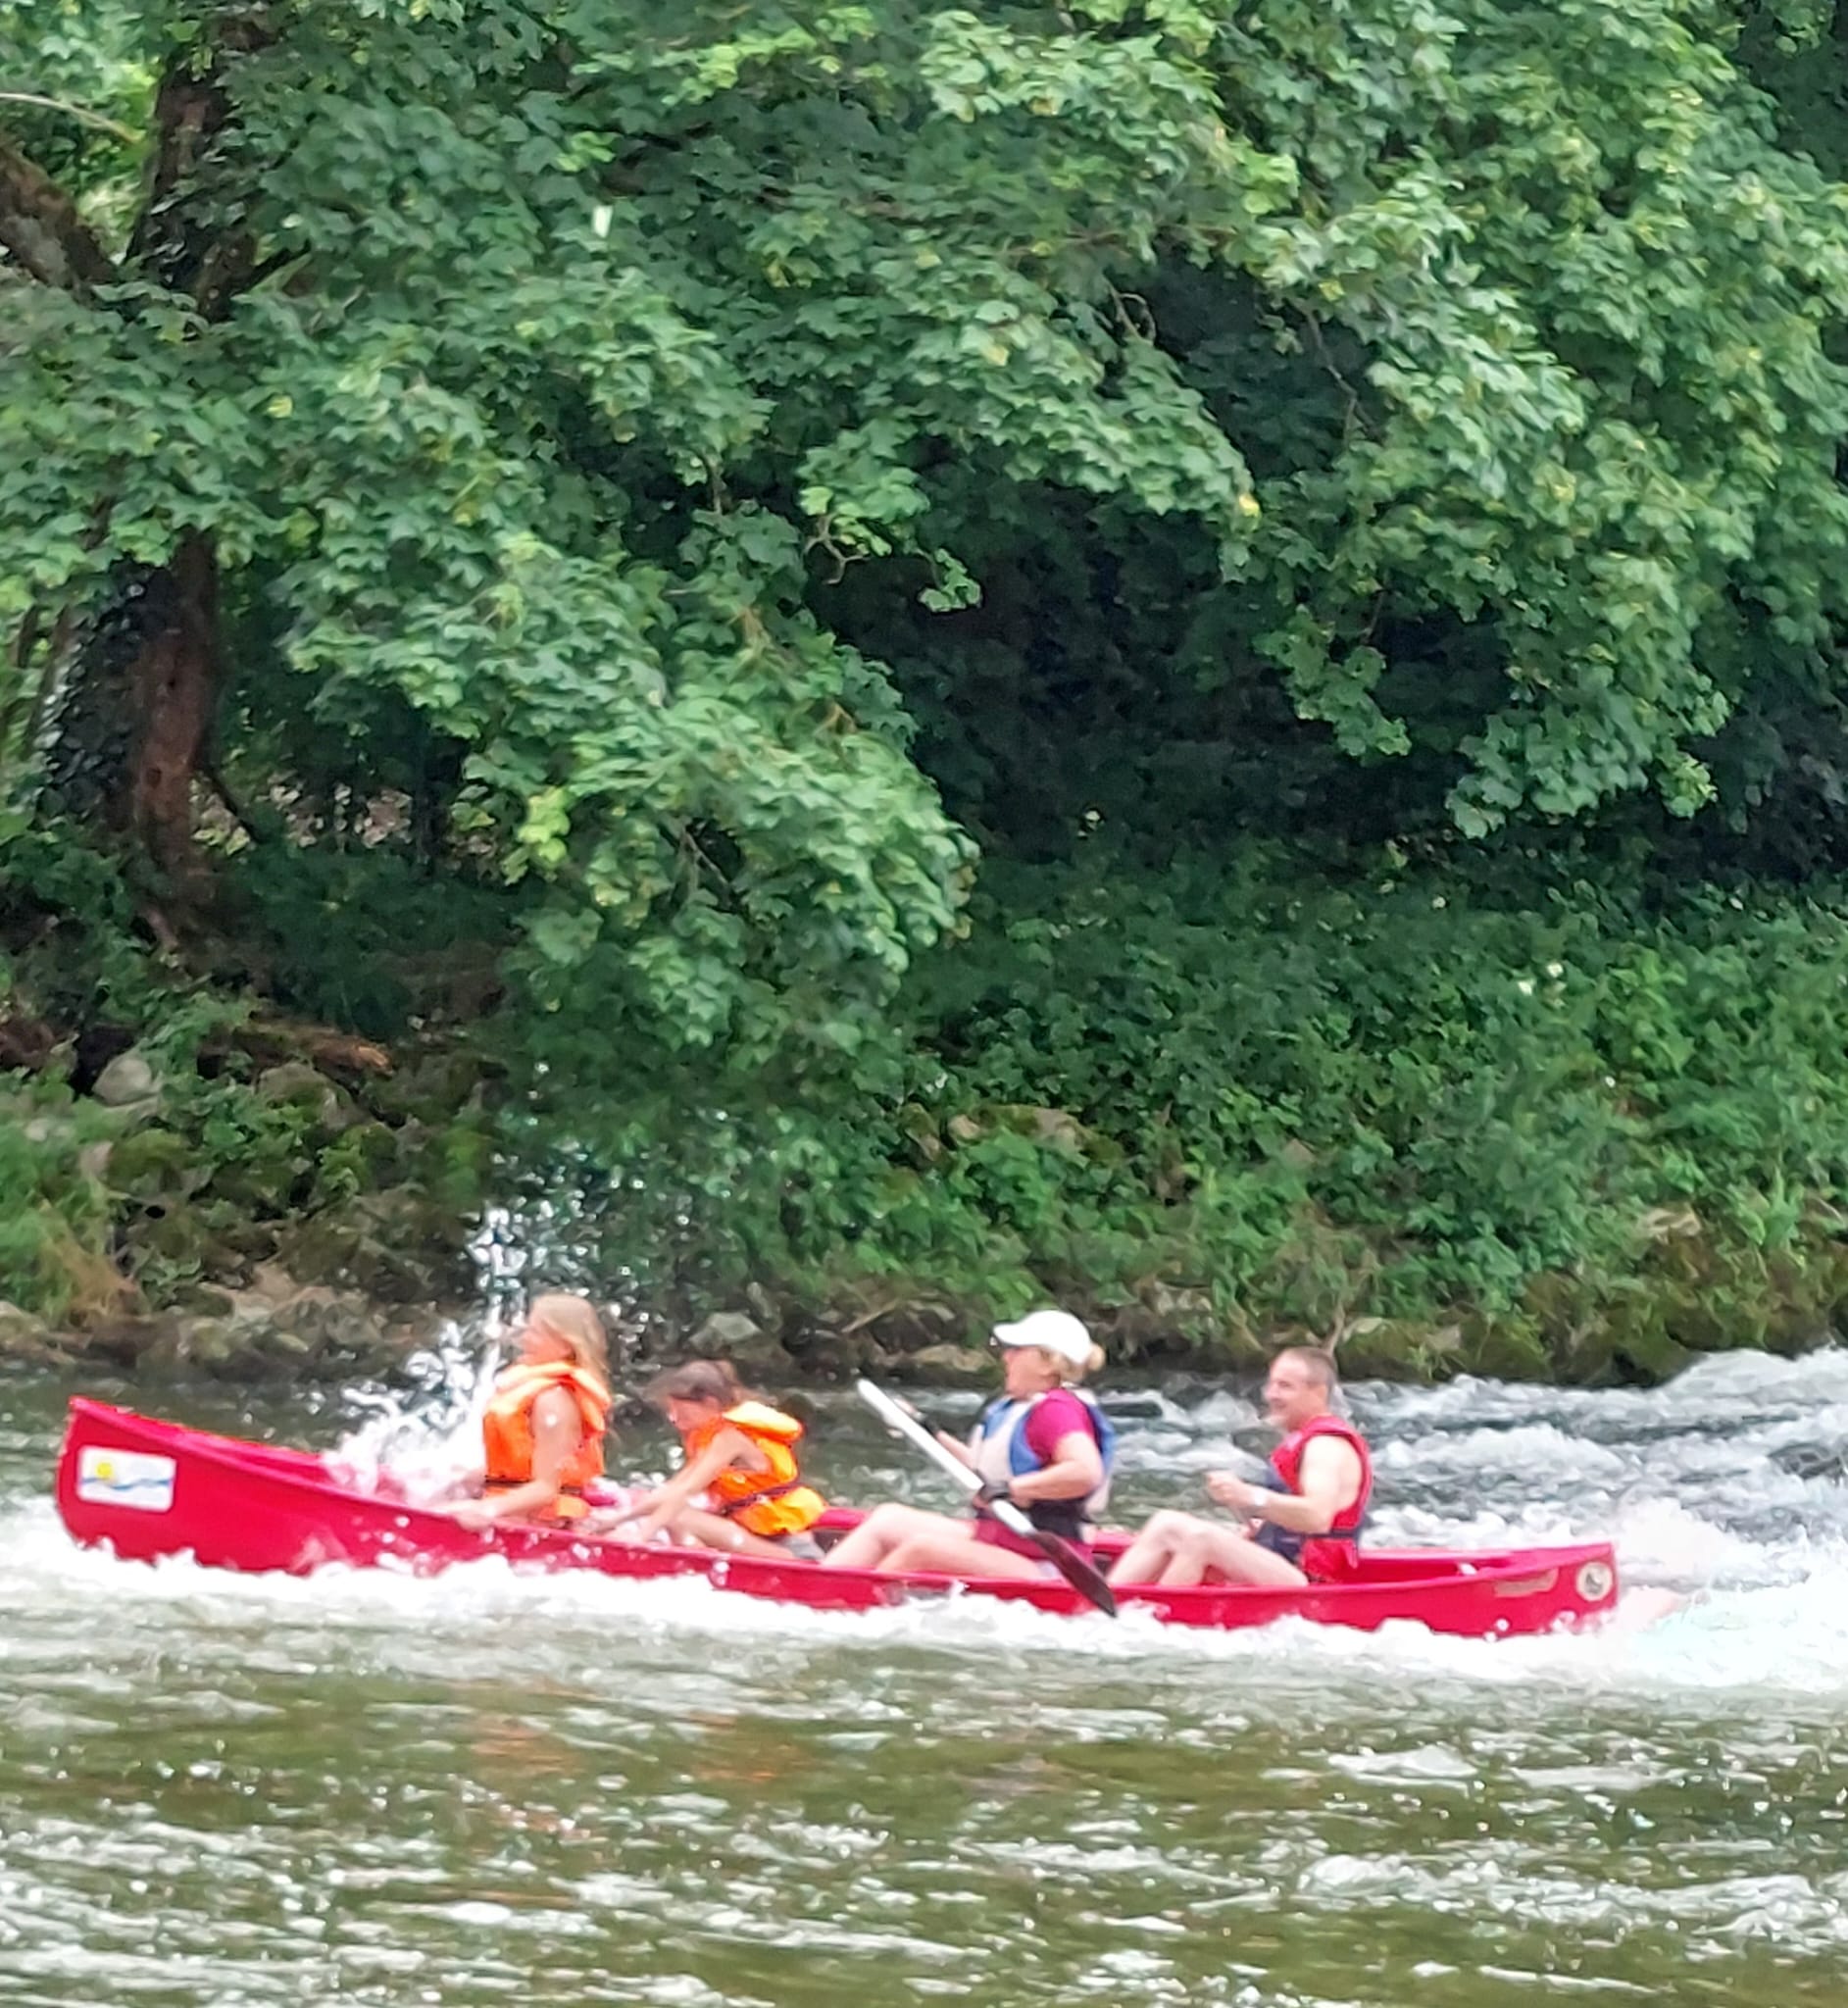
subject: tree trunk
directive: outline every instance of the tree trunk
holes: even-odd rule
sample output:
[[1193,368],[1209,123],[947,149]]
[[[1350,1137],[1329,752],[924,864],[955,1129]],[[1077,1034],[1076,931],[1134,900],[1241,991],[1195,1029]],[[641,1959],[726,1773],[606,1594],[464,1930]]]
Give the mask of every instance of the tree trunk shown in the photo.
[[211,545],[197,533],[187,534],[163,577],[164,620],[147,633],[128,670],[132,729],[127,798],[127,829],[157,869],[179,889],[195,885],[201,875],[201,861],[194,845],[192,789],[210,729],[219,685],[218,571]]
[[[99,610],[68,631],[55,661],[46,776],[50,795],[66,813],[100,824],[132,843],[183,903],[195,903],[207,892],[205,865],[193,841],[192,783],[206,753],[220,677],[219,578],[216,553],[207,534],[188,529],[161,566],[118,565]],[[224,320],[252,276],[253,244],[221,184],[230,172],[223,147],[236,111],[225,80],[226,61],[259,49],[275,31],[259,8],[235,3],[214,17],[207,37],[172,60],[159,83],[153,110],[153,139],[142,204],[120,267],[110,269],[74,209],[31,164],[0,152],[0,241],[41,280],[77,291],[110,276],[150,280],[190,300],[204,321]]]
[[133,843],[182,897],[202,891],[203,864],[194,844],[192,789],[205,753],[218,693],[221,661],[217,561],[209,540],[197,531],[185,533],[169,564],[121,574],[104,612],[80,633],[54,719],[46,764],[48,791],[64,813],[101,825]]

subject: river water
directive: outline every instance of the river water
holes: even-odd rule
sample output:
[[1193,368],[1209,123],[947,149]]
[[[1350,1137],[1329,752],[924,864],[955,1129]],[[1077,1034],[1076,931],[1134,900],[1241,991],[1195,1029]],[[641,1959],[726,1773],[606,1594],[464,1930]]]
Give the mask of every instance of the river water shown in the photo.
[[[939,1604],[851,1618],[759,1606],[695,1585],[518,1578],[488,1562],[426,1582],[362,1573],[298,1581],[120,1564],[68,1543],[48,1496],[65,1393],[41,1379],[0,1380],[0,2002],[7,2006],[321,2004],[874,2008],[968,1996],[978,2003],[1239,2004],[1239,2008],[1489,2008],[1576,1997],[1836,2008],[1848,1999],[1848,1354],[1793,1362],[1719,1356],[1656,1392],[1563,1393],[1473,1381],[1434,1390],[1357,1387],[1352,1406],[1379,1443],[1381,1539],[1485,1542],[1616,1531],[1628,1581],[1691,1593],[1671,1617],[1595,1636],[1474,1643],[1398,1628],[1371,1637],[1293,1626],[1214,1637]],[[1119,1518],[1196,1498],[1200,1473],[1263,1442],[1242,1400],[1174,1389],[1112,1396],[1126,1429]],[[167,1389],[142,1404],[239,1432],[327,1445],[351,1433],[415,1451],[415,1429],[361,1398],[317,1403]],[[823,1397],[810,1466],[843,1497],[948,1497],[839,1397]],[[633,1442],[640,1468],[664,1462],[659,1436]]]

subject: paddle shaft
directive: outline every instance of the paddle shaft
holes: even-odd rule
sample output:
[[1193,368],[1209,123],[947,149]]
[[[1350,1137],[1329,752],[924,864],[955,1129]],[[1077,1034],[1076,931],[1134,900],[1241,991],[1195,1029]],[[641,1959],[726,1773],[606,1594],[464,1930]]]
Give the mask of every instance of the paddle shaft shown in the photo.
[[[1075,1544],[1036,1527],[1021,1508],[1006,1498],[983,1501],[983,1509],[1011,1531],[1033,1542],[1051,1560],[1069,1583],[1108,1615],[1116,1615],[1116,1600],[1101,1573]],[[874,1383],[863,1377],[855,1382],[858,1394],[889,1427],[915,1445],[973,1495],[982,1489],[983,1480],[975,1471]]]

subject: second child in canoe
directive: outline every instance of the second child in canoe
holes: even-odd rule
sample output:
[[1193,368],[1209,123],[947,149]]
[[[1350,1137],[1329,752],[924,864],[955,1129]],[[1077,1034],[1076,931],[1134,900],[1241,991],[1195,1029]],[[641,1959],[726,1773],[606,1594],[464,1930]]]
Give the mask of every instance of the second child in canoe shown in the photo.
[[804,1432],[802,1423],[745,1391],[729,1363],[697,1359],[662,1373],[648,1385],[647,1398],[662,1409],[682,1439],[683,1462],[676,1475],[630,1506],[614,1531],[626,1540],[645,1541],[664,1531],[678,1543],[774,1559],[818,1560],[821,1550],[808,1531],[826,1510],[826,1500],[801,1478],[794,1446]]

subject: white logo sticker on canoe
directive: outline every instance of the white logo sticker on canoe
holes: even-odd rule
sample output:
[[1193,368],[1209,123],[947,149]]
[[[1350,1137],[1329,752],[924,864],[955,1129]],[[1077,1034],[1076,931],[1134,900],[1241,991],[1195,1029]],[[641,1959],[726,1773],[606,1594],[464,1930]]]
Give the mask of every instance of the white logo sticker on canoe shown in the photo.
[[80,1501],[151,1512],[170,1512],[174,1501],[175,1462],[171,1458],[98,1446],[80,1448],[75,1494]]

